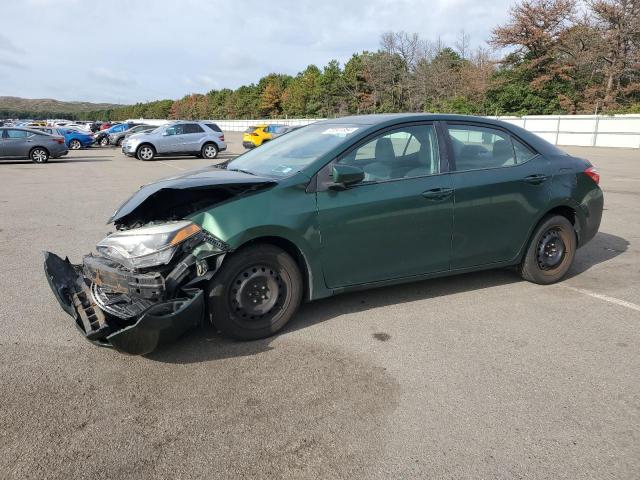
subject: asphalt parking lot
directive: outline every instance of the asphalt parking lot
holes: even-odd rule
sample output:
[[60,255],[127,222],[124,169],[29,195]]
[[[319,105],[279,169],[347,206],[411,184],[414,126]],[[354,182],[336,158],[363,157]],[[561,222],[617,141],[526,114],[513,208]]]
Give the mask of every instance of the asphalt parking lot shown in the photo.
[[[508,270],[492,271],[350,294],[306,304],[282,335],[262,341],[237,344],[203,327],[175,344],[145,357],[128,357],[84,342],[52,296],[42,271],[42,249],[65,254],[76,262],[110,231],[105,222],[118,205],[143,183],[209,163],[201,159],[175,158],[144,162],[122,156],[118,149],[98,148],[72,153],[45,166],[22,162],[0,162],[0,478],[180,478],[532,478],[640,478],[640,150],[566,148],[593,161],[601,170],[606,209],[599,235],[578,254],[568,280],[546,288],[525,282]],[[230,148],[223,158],[242,151],[239,134],[227,133]]]

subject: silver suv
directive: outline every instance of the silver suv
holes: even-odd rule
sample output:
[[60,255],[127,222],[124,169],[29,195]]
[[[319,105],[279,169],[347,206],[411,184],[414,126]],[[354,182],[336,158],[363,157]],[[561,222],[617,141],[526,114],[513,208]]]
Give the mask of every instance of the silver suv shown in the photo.
[[208,159],[215,159],[220,151],[227,150],[224,141],[224,135],[220,129],[215,123],[203,121],[178,121],[158,128],[149,132],[134,134],[124,140],[122,144],[122,151],[125,155],[137,157],[139,160],[148,161],[158,156],[175,155],[191,155]]

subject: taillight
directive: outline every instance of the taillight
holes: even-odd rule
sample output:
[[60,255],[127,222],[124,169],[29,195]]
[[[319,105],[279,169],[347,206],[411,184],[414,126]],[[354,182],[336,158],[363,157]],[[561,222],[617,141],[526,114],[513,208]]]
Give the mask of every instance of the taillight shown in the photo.
[[224,135],[221,135],[220,138],[221,141],[225,141],[225,139]]
[[64,144],[64,138],[60,137],[57,137],[53,140],[57,143],[60,144]]
[[258,134],[254,132],[255,133],[251,133],[252,136],[256,137],[260,136]]
[[598,185],[599,185],[600,179],[600,175],[598,171],[595,167],[592,166],[588,168],[583,172],[587,175]]

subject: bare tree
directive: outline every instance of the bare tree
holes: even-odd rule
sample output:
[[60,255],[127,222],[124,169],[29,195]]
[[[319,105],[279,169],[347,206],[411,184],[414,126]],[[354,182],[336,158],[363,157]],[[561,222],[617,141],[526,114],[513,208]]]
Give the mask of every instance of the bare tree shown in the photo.
[[469,54],[470,39],[470,35],[466,33],[463,28],[459,33],[459,34],[455,43],[454,42],[454,46],[458,53],[460,54],[461,58],[466,59]]

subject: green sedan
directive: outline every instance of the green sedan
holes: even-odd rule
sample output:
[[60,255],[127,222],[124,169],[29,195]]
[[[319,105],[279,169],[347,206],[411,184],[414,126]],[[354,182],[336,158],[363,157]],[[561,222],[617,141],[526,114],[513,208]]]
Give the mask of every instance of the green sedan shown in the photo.
[[291,320],[302,301],[309,301],[344,292],[473,271],[514,266],[525,280],[547,285],[563,278],[572,264],[577,249],[594,237],[600,224],[604,201],[597,171],[588,161],[573,157],[540,138],[511,124],[479,117],[449,115],[397,114],[348,117],[320,122],[301,128],[225,163],[145,185],[117,210],[111,219],[117,230],[98,244],[95,253],[85,256],[79,265],[51,253],[45,253],[45,273],[55,297],[85,337],[96,344],[135,354],[145,354],[206,320],[230,337],[248,341],[277,333]]

